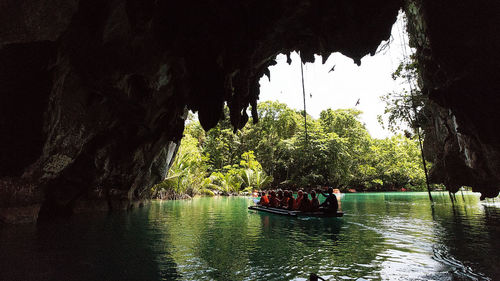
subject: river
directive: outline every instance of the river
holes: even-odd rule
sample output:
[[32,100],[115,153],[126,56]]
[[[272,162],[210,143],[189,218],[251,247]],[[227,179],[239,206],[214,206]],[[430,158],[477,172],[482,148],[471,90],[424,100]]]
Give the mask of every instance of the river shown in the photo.
[[237,197],[197,198],[192,200],[155,202],[141,209],[125,212],[78,214],[69,219],[36,225],[0,225],[0,280],[306,280],[311,271],[329,280],[500,280],[500,199],[479,201],[479,194],[457,193],[457,202],[452,205],[447,193],[433,193],[435,204],[430,204],[426,193],[363,193],[342,195],[341,206],[346,215],[341,218],[295,218],[250,211],[246,208],[253,203],[252,198]]

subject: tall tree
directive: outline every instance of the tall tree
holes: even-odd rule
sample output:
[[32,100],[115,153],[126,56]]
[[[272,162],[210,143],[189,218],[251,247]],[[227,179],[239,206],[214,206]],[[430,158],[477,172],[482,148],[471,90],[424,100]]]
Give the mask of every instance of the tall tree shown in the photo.
[[[418,62],[414,54],[402,61],[391,77],[395,80],[401,80],[405,87],[399,93],[393,92],[383,97],[382,100],[386,102],[386,108],[385,113],[388,114],[388,127],[394,131],[401,130],[400,124],[406,124],[411,128],[418,139],[421,154],[422,164],[424,170],[429,199],[433,201],[429,182],[427,165],[424,154],[422,140],[423,142],[422,127],[424,122],[426,122],[424,111],[426,100],[426,96],[422,94],[418,83],[419,73]],[[409,131],[405,131],[406,135],[410,135]],[[383,120],[379,117],[379,121]]]

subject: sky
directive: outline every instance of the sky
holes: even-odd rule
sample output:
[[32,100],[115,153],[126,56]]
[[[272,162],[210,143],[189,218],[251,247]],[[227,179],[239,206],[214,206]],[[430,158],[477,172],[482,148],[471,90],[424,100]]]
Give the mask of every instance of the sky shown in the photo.
[[[345,108],[356,108],[363,112],[360,118],[373,138],[384,138],[392,135],[388,130],[384,130],[377,120],[377,115],[383,115],[385,106],[379,97],[391,92],[396,91],[402,87],[401,82],[392,80],[391,75],[403,58],[403,48],[407,48],[407,37],[402,35],[403,24],[401,19],[402,15],[399,15],[398,20],[393,27],[389,47],[373,56],[368,55],[363,58],[359,67],[349,58],[339,53],[333,53],[323,65],[321,56],[315,56],[315,62],[304,64],[304,80],[306,96],[306,112],[317,119],[321,111],[330,108],[334,109]],[[286,62],[286,56],[282,54],[276,57],[277,65],[270,67],[271,78],[270,83],[266,75],[260,79],[260,92],[259,101],[278,101],[286,104],[290,107],[299,110],[303,110],[303,100],[300,67],[300,59],[298,53],[291,53],[292,62],[290,66]],[[355,105],[359,98],[359,105]],[[330,71],[334,65],[334,71]]]

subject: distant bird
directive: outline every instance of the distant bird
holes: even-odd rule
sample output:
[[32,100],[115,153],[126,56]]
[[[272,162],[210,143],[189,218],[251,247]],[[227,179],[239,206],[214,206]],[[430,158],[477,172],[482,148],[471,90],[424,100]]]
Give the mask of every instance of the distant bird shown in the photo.
[[328,73],[329,73],[335,70],[336,65],[332,65],[334,66],[330,69]]
[[356,106],[358,106],[360,103],[360,99],[359,97],[355,105]]
[[312,98],[312,93],[310,93],[310,98]]

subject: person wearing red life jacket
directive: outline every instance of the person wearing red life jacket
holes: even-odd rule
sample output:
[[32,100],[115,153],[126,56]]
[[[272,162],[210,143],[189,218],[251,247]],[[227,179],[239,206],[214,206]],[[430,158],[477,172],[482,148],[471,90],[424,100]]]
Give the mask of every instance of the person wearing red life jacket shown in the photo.
[[311,212],[313,212],[318,211],[320,203],[319,204],[319,200],[316,195],[316,193],[313,189],[313,191],[311,191],[311,204],[310,208]]
[[269,199],[270,203],[269,204],[270,207],[274,207],[275,208],[279,207],[279,204],[280,202],[276,195],[276,192],[275,191],[271,191],[271,195]]
[[261,195],[260,200],[258,204],[262,206],[269,206],[270,202],[268,197],[267,196],[265,192],[261,192]]
[[303,191],[301,190],[300,189],[297,193],[297,197],[294,204],[293,208],[294,210],[298,210],[300,205],[300,201],[301,201],[303,195]]
[[300,202],[299,209],[300,211],[305,212],[309,212],[311,208],[311,201],[309,200],[308,193],[304,192],[302,198]]
[[280,202],[280,208],[286,208],[288,204],[289,196],[288,190],[287,192],[286,189],[283,193],[283,197]]

